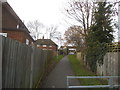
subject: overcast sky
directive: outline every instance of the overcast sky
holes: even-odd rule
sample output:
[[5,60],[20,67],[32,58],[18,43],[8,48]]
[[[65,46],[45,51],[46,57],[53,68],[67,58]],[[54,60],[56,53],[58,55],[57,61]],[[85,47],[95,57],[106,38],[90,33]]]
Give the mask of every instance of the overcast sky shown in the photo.
[[25,22],[25,25],[28,21],[37,20],[42,23],[48,26],[52,25],[56,25],[59,26],[58,31],[60,31],[62,34],[63,35],[65,30],[66,30],[69,25],[66,24],[64,20],[66,19],[64,13],[63,15],[64,9],[64,8],[69,0],[7,0],[8,2],[20,18],[21,20]]
[[62,12],[63,12],[63,9],[68,0],[7,0],[11,6],[15,11],[17,14],[21,19],[22,21],[23,19],[25,23],[29,21],[35,20],[39,20],[42,23],[46,25],[52,25],[50,24],[57,25],[63,24],[61,25],[64,26],[63,21],[64,17],[65,17]]
[[39,20],[45,24],[55,24],[59,23],[59,20],[60,22],[62,16],[61,13],[60,9],[63,7],[64,2],[63,1],[65,0],[33,0],[35,1],[31,0],[13,0],[15,1],[11,0],[7,0],[10,4],[21,19],[26,21],[38,19]]
[[62,33],[62,37],[64,33],[64,32],[67,28],[69,26],[65,23],[64,19],[65,21],[65,15],[63,14],[64,10],[64,8],[66,4],[69,1],[67,0],[7,0],[9,4],[10,4],[14,11],[15,11],[22,21],[24,21],[25,24],[29,21],[37,20],[42,23],[48,26],[53,25],[57,25],[59,27],[58,30],[59,31]]

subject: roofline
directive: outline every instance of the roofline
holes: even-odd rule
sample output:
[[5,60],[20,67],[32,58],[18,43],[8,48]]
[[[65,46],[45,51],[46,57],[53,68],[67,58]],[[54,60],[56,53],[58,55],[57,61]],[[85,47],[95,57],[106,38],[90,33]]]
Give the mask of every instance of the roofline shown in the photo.
[[25,29],[20,28],[16,29],[18,28],[5,28],[4,27],[0,28],[0,29],[5,30],[13,30],[20,31],[20,30],[28,33],[28,34],[30,33],[24,30]]
[[[35,43],[36,45],[38,40],[50,40],[55,44],[45,44],[47,45],[56,45],[58,48],[58,45],[50,39],[39,39],[35,40],[34,44]],[[43,45],[44,45],[44,44],[40,44]]]
[[4,7],[8,10],[11,15],[13,15],[17,22],[18,21],[20,23],[25,27],[26,31],[28,31],[30,33],[26,26],[25,25],[16,13],[13,9],[8,2],[3,2],[2,5],[2,7]]

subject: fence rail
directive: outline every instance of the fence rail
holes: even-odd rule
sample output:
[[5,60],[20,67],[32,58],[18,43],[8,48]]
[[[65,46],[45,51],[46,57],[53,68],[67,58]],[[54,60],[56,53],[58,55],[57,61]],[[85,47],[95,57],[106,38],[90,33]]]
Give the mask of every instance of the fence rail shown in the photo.
[[120,52],[120,42],[117,42],[113,43],[107,43],[108,48],[108,52]]
[[[113,78],[120,78],[120,76],[67,76],[67,88],[111,88],[118,87],[116,88],[120,87],[120,85],[114,85],[113,82]],[[108,85],[98,85],[84,86],[69,86],[69,79],[76,79],[79,78],[80,80],[80,78],[84,79],[91,78],[104,78],[108,79]]]

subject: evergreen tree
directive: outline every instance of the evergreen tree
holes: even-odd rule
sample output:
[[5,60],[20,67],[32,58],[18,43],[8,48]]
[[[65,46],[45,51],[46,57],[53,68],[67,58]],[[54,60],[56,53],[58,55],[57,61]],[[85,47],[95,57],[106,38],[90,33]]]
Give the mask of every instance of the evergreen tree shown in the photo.
[[87,44],[86,55],[87,64],[88,63],[90,67],[93,72],[96,72],[96,68],[97,66],[96,62],[100,63],[101,65],[103,62],[103,58],[106,53],[107,49],[106,47],[106,43],[108,43],[112,42],[113,38],[112,32],[113,34],[112,22],[111,24],[112,18],[111,20],[112,14],[112,5],[108,4],[106,1],[106,0],[103,2],[99,2],[97,3],[97,7],[95,11],[94,17],[94,21],[95,20],[93,25],[91,27],[90,32],[89,32],[87,37],[86,40]]
[[92,28],[93,33],[94,32],[96,40],[100,42],[100,43],[104,43],[102,42],[107,43],[113,42],[111,41],[115,38],[113,38],[113,33],[112,35],[113,31],[112,24],[111,25],[112,17],[111,19],[112,15],[112,11],[111,8],[112,10],[112,5],[111,4],[107,4],[106,0],[103,2],[98,2],[98,6],[96,11],[95,14],[95,22]]

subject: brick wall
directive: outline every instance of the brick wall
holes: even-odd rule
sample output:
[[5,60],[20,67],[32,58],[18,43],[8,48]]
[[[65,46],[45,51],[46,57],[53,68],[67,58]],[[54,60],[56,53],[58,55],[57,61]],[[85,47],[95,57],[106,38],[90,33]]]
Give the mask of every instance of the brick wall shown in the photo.
[[15,40],[17,40],[23,43],[24,43],[24,38],[26,38],[22,35],[25,34],[23,32],[13,31],[8,31],[4,30],[1,32],[6,33],[7,33],[7,37],[11,38]]
[[38,48],[45,49],[47,49],[55,51],[57,50],[57,47],[55,45],[51,45],[51,47],[48,46],[44,47],[41,45],[42,46],[38,46]]
[[30,34],[25,31],[20,29],[21,28],[17,29],[17,25],[21,24],[20,23],[18,23],[22,21],[18,18],[17,20],[16,17],[18,16],[15,16],[15,13],[14,10],[11,14],[10,11],[12,9],[8,10],[10,9],[6,7],[8,6],[3,5],[2,10],[2,26],[3,30],[2,31],[3,33],[7,33],[7,37],[8,37],[21,42],[24,43],[26,43],[26,39],[30,40],[29,41],[29,43],[30,45],[33,41],[32,37],[29,35]]
[[22,31],[18,31],[14,30],[11,31],[7,30],[2,30],[3,33],[7,33],[7,37],[8,37],[12,39],[16,40],[23,43],[26,43],[26,39],[30,40],[29,41],[29,45],[32,44],[33,41],[31,39],[29,35],[28,37],[28,34]]

